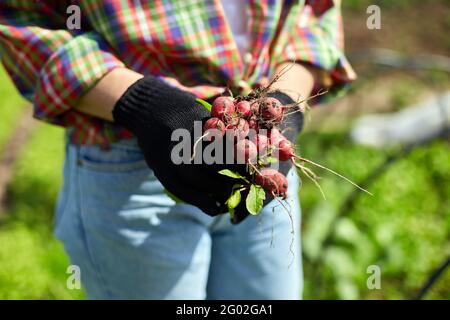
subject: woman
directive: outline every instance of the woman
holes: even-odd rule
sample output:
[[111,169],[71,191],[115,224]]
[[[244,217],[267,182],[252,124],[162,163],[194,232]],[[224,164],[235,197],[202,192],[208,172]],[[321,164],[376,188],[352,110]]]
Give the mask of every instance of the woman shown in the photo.
[[[0,49],[2,62],[23,96],[33,102],[35,118],[68,128],[64,180],[56,212],[56,235],[63,243],[72,263],[80,267],[82,280],[90,299],[297,299],[301,298],[300,210],[298,198],[298,178],[292,169],[289,173],[289,199],[294,219],[294,246],[291,247],[291,220],[275,200],[266,204],[258,218],[240,212],[239,224],[234,225],[229,219],[221,196],[228,186],[206,165],[175,165],[170,160],[170,133],[177,128],[192,130],[192,123],[208,115],[196,102],[194,98],[210,99],[223,93],[228,87],[235,93],[247,93],[250,88],[264,84],[281,70],[288,70],[273,87],[275,96],[285,103],[307,97],[322,87],[334,93],[355,77],[343,54],[341,22],[338,1],[284,1],[280,0],[244,1],[194,0],[182,1],[172,0],[123,2],[111,0],[73,1],[27,1],[8,0],[0,2]],[[81,28],[73,31],[66,28],[67,12],[80,12]],[[165,194],[165,188],[187,203],[178,205]],[[289,137],[293,140],[300,129],[299,120],[291,125],[297,130]],[[293,61],[297,62],[288,69],[283,68]]]

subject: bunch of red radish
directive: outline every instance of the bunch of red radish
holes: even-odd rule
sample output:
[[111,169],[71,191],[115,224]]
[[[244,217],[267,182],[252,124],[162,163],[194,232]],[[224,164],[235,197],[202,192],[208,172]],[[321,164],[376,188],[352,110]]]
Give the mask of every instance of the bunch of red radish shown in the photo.
[[251,177],[251,183],[257,184],[274,197],[286,198],[288,183],[286,177],[276,169],[267,168],[277,160],[285,161],[298,159],[293,145],[282,133],[277,127],[283,120],[285,113],[293,106],[284,106],[278,99],[271,97],[265,97],[249,100],[241,99],[235,99],[226,96],[222,96],[215,99],[211,108],[211,118],[205,122],[203,129],[205,137],[212,130],[234,141],[234,155],[237,162],[246,164]]
[[244,176],[229,170],[221,170],[219,173],[235,178],[243,180],[243,183],[235,185],[227,202],[231,214],[241,200],[241,192],[247,196],[246,204],[248,211],[252,214],[258,214],[262,207],[266,192],[279,201],[278,197],[287,198],[288,180],[274,165],[280,161],[291,161],[293,165],[314,182],[325,197],[313,171],[303,164],[307,163],[328,171],[340,177],[366,193],[372,194],[344,176],[328,168],[295,154],[295,146],[283,134],[279,128],[286,116],[296,112],[303,112],[297,103],[283,105],[278,99],[264,95],[233,98],[226,96],[219,97],[214,100],[212,106],[199,99],[197,100],[211,110],[211,118],[204,123],[202,137],[212,141],[216,138],[224,139],[233,144],[234,156],[237,163],[246,165],[248,175]]

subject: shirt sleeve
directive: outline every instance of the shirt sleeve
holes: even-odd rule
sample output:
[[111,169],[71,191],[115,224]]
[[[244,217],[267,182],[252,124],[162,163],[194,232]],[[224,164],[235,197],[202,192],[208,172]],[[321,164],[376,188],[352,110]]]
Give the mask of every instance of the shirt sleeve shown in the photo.
[[342,17],[340,7],[340,0],[305,0],[304,6],[302,6],[296,17],[293,28],[288,37],[286,46],[279,62],[293,61],[307,63],[319,68],[322,70],[321,81],[315,85],[313,95],[319,93],[320,90],[327,90],[328,93],[318,98],[313,102],[321,102],[326,101],[338,95],[342,95],[346,90],[350,82],[356,79],[356,75],[344,54],[344,41]]
[[123,63],[115,57],[112,49],[104,39],[97,33],[93,31],[85,31],[71,32],[66,27],[66,10],[71,1],[50,0],[42,1],[16,0],[1,0],[0,5],[0,59],[21,94],[27,99],[33,102],[35,117],[54,124],[69,125],[72,109],[80,98],[84,94],[99,80],[110,71],[117,67],[122,67]]

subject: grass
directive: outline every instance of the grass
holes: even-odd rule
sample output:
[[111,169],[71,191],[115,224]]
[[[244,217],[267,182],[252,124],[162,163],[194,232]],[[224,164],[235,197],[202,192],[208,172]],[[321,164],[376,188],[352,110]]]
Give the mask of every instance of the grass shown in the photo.
[[[0,299],[79,299],[84,297],[84,293],[80,290],[69,290],[66,286],[68,260],[61,245],[53,236],[52,227],[54,207],[58,189],[61,183],[61,173],[63,150],[63,129],[44,124],[39,124],[31,139],[27,143],[19,160],[15,165],[12,184],[9,185],[6,218],[0,219]],[[24,102],[13,89],[4,72],[0,71],[0,82],[2,86],[1,105],[9,109],[0,108],[1,116],[7,116],[2,119],[0,130],[0,137],[3,142],[9,137],[15,124],[24,108]]]
[[[334,299],[375,298],[404,299],[414,297],[428,276],[450,253],[450,187],[447,182],[450,178],[450,155],[447,141],[437,141],[431,144],[418,148],[405,158],[400,160],[387,169],[369,189],[375,196],[360,195],[354,208],[336,221],[332,239],[328,245],[321,249],[320,245],[344,200],[352,188],[336,178],[324,174],[323,186],[328,197],[324,202],[311,183],[306,181],[300,194],[304,213],[303,222],[303,239],[306,288],[305,297]],[[301,141],[308,141],[303,144],[303,154],[312,159],[321,159],[322,163],[354,179],[359,181],[384,160],[387,155],[373,149],[351,145],[346,138],[346,134],[325,135],[318,132],[310,132],[302,136]],[[382,271],[382,290],[368,290],[366,285],[367,269],[369,265],[378,265]],[[447,272],[436,285],[428,297],[438,299],[450,298],[450,272]],[[322,255],[323,261],[319,269],[321,282],[313,281],[318,271],[312,261]]]
[[[9,137],[13,129],[15,124],[24,110],[24,107],[27,102],[22,98],[21,98],[12,84],[7,78],[4,69],[0,63],[0,84],[1,82],[0,91],[0,111],[0,117],[1,121],[0,126],[0,150],[6,141]],[[6,99],[3,97],[7,97]]]
[[16,165],[13,180],[9,190],[7,219],[0,224],[0,278],[0,299],[75,299],[85,297],[81,290],[69,290],[66,286],[68,260],[61,245],[53,236],[52,228],[54,207],[58,189],[61,183],[61,173],[63,142],[62,129],[42,124],[27,144],[20,160]]

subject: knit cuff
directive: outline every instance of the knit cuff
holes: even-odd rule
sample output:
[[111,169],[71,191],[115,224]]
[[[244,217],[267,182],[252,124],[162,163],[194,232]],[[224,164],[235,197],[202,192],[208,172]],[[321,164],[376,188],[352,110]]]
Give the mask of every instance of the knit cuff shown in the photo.
[[136,135],[143,128],[150,126],[153,120],[157,121],[157,117],[162,113],[157,111],[161,106],[165,106],[169,103],[174,104],[184,105],[188,102],[192,105],[196,103],[194,95],[171,86],[152,76],[147,76],[137,81],[129,87],[115,105],[112,112],[115,122],[125,127]]

